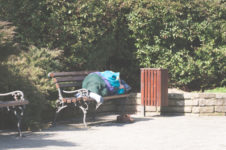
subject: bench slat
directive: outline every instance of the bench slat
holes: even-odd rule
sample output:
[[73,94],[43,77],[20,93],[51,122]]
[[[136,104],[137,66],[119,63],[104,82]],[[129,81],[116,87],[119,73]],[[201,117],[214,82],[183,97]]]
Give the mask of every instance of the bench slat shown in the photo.
[[[102,98],[105,100],[103,101],[116,99],[128,97],[130,95],[128,94],[123,94],[122,95],[118,95],[106,96]],[[77,101],[81,100],[81,98],[70,97],[66,97],[62,99],[64,101],[62,102],[69,103],[75,103]],[[89,98],[91,99],[83,99],[86,101],[92,100],[94,99]]]
[[102,98],[105,100],[109,100],[113,99],[124,98],[129,96],[129,94],[120,94],[122,95],[118,95],[106,96]]
[[21,105],[25,105],[29,103],[27,100],[21,100],[19,101],[0,101],[0,108],[4,107],[8,107]]
[[[61,100],[65,103],[74,103],[83,99],[80,97],[81,98],[70,97],[66,97]],[[90,100],[92,99],[87,99],[84,97],[83,100],[85,101]]]
[[53,78],[53,80],[55,83],[64,82],[69,82],[76,81],[80,81],[84,80],[85,76],[75,76],[73,77],[61,77]]
[[64,83],[66,84],[60,83],[56,83],[56,88],[60,88],[69,87],[81,87],[82,83],[81,82],[77,82],[75,83]]
[[74,72],[53,72],[48,75],[51,77],[55,77],[70,76],[76,76],[83,75],[87,75],[92,72],[97,72],[95,71],[78,71]]

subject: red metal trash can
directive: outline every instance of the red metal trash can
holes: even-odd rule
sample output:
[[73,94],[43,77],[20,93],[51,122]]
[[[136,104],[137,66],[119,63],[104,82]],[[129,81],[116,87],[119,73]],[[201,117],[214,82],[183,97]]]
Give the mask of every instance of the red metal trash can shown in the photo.
[[141,68],[141,104],[145,106],[167,106],[168,104],[168,71],[167,69],[155,68]]

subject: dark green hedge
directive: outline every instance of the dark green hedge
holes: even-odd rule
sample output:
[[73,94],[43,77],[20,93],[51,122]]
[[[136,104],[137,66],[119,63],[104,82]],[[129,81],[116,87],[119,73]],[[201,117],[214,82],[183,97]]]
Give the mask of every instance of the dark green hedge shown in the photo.
[[180,1],[160,0],[146,0],[136,3],[128,18],[130,22],[129,27],[133,32],[133,36],[136,40],[135,44],[137,48],[137,57],[142,67],[147,67],[158,68],[160,67],[169,69],[170,79],[170,85],[190,90],[197,90],[209,88],[217,86],[225,86],[226,60],[226,5],[224,1],[194,0],[190,1],[184,0]]

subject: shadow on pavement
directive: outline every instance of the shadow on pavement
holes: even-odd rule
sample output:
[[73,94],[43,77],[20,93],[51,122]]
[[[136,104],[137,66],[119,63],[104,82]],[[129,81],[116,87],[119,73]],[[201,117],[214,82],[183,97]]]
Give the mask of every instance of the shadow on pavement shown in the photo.
[[74,143],[69,142],[62,140],[54,140],[50,138],[56,134],[53,133],[49,133],[39,134],[38,132],[36,133],[24,133],[25,137],[19,138],[20,137],[16,137],[16,133],[7,133],[9,134],[1,133],[0,131],[0,149],[10,149],[29,148],[38,148],[51,146],[55,146],[62,147],[63,150],[66,147],[71,147],[78,146]]
[[117,115],[113,114],[115,115],[101,115],[96,117],[95,121],[89,118],[87,118],[87,126],[89,127],[84,127],[84,124],[80,121],[78,121],[78,119],[73,120],[65,122],[58,122],[56,125],[49,128],[48,127],[48,131],[76,131],[74,130],[81,131],[92,130],[92,127],[97,127],[106,126],[110,127],[115,126],[121,127],[125,126],[139,122],[153,120],[153,117],[135,117],[131,116],[131,118],[135,121],[131,122],[119,123],[117,121]]
[[135,121],[122,123],[117,122],[116,117],[118,116],[115,116],[115,118],[107,121],[104,121],[100,122],[102,121],[97,121],[89,124],[89,126],[107,126],[111,127],[112,126],[116,126],[121,127],[119,126],[124,126],[132,124],[143,121],[146,121],[153,120],[152,118],[136,117],[131,116],[131,118]]

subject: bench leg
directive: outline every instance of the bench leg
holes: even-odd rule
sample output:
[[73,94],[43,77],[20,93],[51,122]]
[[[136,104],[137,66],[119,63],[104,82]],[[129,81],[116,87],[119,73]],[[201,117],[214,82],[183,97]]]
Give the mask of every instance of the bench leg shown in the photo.
[[87,126],[86,121],[86,117],[88,108],[88,104],[86,103],[85,102],[85,107],[81,105],[81,106],[78,107],[83,111],[83,123],[86,128]]
[[94,111],[92,113],[92,120],[95,121],[96,121],[96,116],[97,110],[103,103],[104,102],[100,103],[96,103]]
[[21,125],[21,121],[23,116],[24,108],[25,107],[19,106],[18,109],[16,108],[13,109],[14,113],[14,114],[17,118],[18,123],[17,121],[18,134],[20,138],[21,136],[22,138]]
[[94,121],[96,121],[96,116],[97,108],[99,108],[99,106],[96,106],[99,104],[94,104],[92,112],[92,121],[96,122]]
[[56,123],[56,121],[57,117],[61,110],[62,110],[67,107],[67,105],[63,105],[60,107],[58,107],[56,112],[54,118],[52,125],[55,125]]

